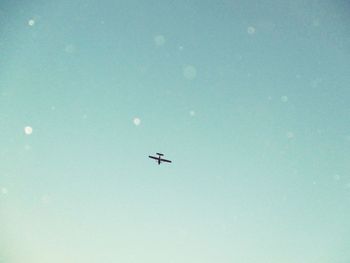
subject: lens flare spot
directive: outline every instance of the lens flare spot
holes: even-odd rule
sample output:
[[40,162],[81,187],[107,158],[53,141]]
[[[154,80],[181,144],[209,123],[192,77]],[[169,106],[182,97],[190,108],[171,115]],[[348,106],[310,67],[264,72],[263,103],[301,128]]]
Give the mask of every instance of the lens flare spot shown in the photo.
[[31,135],[33,132],[33,128],[30,126],[26,126],[24,129],[25,134],[27,135]]

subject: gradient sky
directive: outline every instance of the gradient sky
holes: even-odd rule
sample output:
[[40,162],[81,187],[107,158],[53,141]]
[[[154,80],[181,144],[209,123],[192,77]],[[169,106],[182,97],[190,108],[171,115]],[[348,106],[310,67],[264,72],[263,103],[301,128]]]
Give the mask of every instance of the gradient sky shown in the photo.
[[[99,262],[146,263],[349,263],[350,258],[350,4],[343,0],[247,1],[240,0],[118,1],[77,0],[49,1],[5,1],[0,6],[0,263],[66,262],[81,263]],[[161,152],[174,163],[158,165],[146,156]]]

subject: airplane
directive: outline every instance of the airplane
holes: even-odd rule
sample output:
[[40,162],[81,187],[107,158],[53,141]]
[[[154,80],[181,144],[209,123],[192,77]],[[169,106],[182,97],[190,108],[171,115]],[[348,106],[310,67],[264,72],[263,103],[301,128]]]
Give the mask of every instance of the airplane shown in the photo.
[[159,156],[158,157],[150,156],[148,157],[156,160],[157,160],[159,166],[161,163],[162,162],[167,162],[171,163],[172,161],[165,159],[164,159],[160,157],[165,155],[160,153],[159,153],[155,153]]

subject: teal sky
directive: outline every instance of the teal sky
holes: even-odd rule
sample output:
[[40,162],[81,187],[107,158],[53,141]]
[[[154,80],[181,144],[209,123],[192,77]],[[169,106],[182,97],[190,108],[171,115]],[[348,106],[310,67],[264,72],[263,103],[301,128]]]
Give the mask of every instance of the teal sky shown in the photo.
[[[342,0],[251,1],[198,1],[110,1],[85,0],[35,1],[1,1],[0,12],[0,263],[69,262],[178,263],[348,263],[350,258],[350,4]],[[146,156],[163,152],[174,163],[158,165]]]

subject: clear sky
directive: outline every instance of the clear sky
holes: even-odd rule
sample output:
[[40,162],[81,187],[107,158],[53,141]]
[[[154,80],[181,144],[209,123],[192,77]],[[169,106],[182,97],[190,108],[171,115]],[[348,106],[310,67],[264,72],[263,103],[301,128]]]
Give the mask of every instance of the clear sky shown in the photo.
[[[99,262],[146,263],[348,263],[350,258],[350,4],[343,0],[247,1],[242,0],[116,1],[108,0],[8,1],[0,3],[0,263],[36,263],[40,262],[91,263]],[[158,152],[164,153],[174,163],[158,165],[147,156]]]

